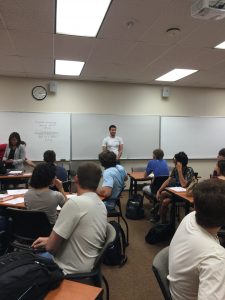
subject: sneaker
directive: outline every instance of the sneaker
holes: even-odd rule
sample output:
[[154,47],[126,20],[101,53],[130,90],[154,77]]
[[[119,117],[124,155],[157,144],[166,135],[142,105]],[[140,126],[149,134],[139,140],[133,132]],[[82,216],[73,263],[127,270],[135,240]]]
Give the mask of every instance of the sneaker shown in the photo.
[[159,222],[160,221],[160,217],[161,216],[157,215],[156,216],[151,218],[150,221],[150,222],[155,223]]

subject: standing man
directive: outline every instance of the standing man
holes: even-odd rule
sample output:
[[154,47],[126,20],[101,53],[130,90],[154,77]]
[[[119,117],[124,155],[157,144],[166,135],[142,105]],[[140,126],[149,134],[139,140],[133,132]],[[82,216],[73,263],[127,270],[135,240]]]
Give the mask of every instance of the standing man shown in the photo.
[[122,155],[123,149],[123,141],[121,137],[117,136],[116,137],[116,133],[117,127],[114,125],[110,125],[109,128],[109,136],[105,137],[103,140],[102,145],[102,149],[103,151],[108,150],[114,152],[116,155],[117,162],[119,163],[120,159]]

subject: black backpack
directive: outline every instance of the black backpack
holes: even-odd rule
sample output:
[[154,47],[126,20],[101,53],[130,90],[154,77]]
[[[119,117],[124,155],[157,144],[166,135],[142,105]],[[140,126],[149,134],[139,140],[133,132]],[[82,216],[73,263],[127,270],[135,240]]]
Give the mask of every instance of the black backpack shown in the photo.
[[144,217],[143,200],[143,196],[139,194],[134,194],[130,199],[129,197],[126,207],[126,214],[125,214],[128,219],[131,219],[136,220],[141,219]]
[[125,234],[120,224],[115,221],[110,221],[109,223],[113,226],[116,232],[116,237],[114,242],[113,243],[107,250],[104,257],[103,262],[105,265],[109,265],[113,266],[117,265],[122,266],[126,263],[127,259],[127,257],[125,254],[126,243]]
[[150,244],[154,244],[166,241],[172,238],[173,232],[171,224],[157,224],[149,230],[149,231],[145,237],[145,241]]
[[41,257],[32,253],[28,252],[24,252],[13,252],[0,257],[0,299],[3,300],[42,300],[45,296],[49,290],[53,289],[59,286],[64,277],[63,273],[56,263],[49,259]]

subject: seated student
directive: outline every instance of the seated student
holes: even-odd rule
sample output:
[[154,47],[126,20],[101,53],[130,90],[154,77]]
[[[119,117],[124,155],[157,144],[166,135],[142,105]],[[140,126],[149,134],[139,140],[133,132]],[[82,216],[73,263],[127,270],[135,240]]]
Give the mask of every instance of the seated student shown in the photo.
[[65,274],[68,274],[80,272],[89,272],[93,267],[95,260],[104,244],[106,239],[107,213],[105,206],[102,201],[96,193],[97,188],[102,174],[101,169],[95,163],[84,163],[78,167],[77,174],[75,177],[75,183],[77,187],[77,195],[69,199],[62,209],[50,236],[46,238],[42,237],[38,238],[32,245],[35,249],[44,248],[48,251],[53,254],[53,259],[63,270]]
[[[154,175],[154,177],[163,176],[168,176],[169,174],[169,169],[167,164],[165,160],[163,160],[164,154],[163,150],[159,149],[155,149],[153,152],[153,159],[148,162],[145,173],[144,174],[144,178],[147,178],[152,172]],[[144,192],[149,195],[151,195],[151,185],[146,185],[148,186],[143,187],[143,192]]]
[[[221,160],[224,160],[225,158],[225,148],[222,148],[218,153],[217,158],[217,162]],[[217,166],[216,166],[213,172],[213,175],[211,176],[216,177],[217,175]]]
[[190,300],[195,300],[216,299],[220,300],[225,299],[225,249],[220,245],[217,237],[217,233],[220,228],[225,222],[225,182],[221,180],[216,180],[210,179],[199,183],[194,190],[193,194],[195,210],[187,215],[180,224],[171,242],[169,249],[169,273],[168,277],[171,295],[173,300],[179,300],[183,299]]
[[2,159],[7,169],[17,170],[24,171],[25,152],[25,148],[24,145],[21,144],[21,140],[20,135],[16,132],[14,132],[10,134],[9,138],[9,142],[7,146],[4,154],[3,159]]
[[166,219],[167,215],[168,207],[171,201],[171,196],[168,192],[164,191],[163,190],[167,187],[187,187],[191,180],[195,178],[194,176],[194,172],[192,168],[187,166],[188,162],[188,158],[186,154],[184,152],[180,152],[174,155],[174,162],[175,166],[171,173],[169,177],[162,185],[158,191],[156,196],[157,198],[161,203],[160,211],[158,212],[161,214],[156,217],[156,220],[152,219],[151,221],[157,221],[161,218],[161,223],[166,223]]
[[55,165],[56,159],[56,153],[52,150],[47,150],[46,152],[45,150],[43,157],[45,162],[48,163],[54,164],[56,167],[56,176],[59,180],[63,182],[68,180],[68,174],[66,170],[66,169],[61,166]]
[[[28,190],[24,197],[25,206],[30,210],[34,210],[41,211],[45,212],[51,224],[55,224],[57,217],[57,208],[58,204],[61,208],[67,200],[61,181],[56,178],[55,166],[51,164],[44,163],[40,163],[35,167],[30,181],[30,186],[33,188]],[[53,191],[49,189],[49,185],[55,185],[58,189],[58,191]]]
[[225,159],[221,159],[223,160],[219,160],[217,163],[216,171],[217,173],[217,179],[224,180],[225,180]]
[[[32,167],[33,169],[36,165],[33,163],[34,162],[26,158],[25,159],[24,163],[27,165]],[[25,145],[23,146],[26,147],[26,142],[25,141],[21,141],[21,145]]]
[[127,174],[125,170],[121,165],[117,165],[117,158],[115,153],[107,150],[99,154],[99,160],[101,164],[105,169],[103,172],[103,180],[102,187],[98,189],[98,193],[102,195],[106,198],[107,198],[104,202],[106,206],[107,210],[111,210],[115,208],[116,202],[116,200],[124,188],[125,180],[127,180]]

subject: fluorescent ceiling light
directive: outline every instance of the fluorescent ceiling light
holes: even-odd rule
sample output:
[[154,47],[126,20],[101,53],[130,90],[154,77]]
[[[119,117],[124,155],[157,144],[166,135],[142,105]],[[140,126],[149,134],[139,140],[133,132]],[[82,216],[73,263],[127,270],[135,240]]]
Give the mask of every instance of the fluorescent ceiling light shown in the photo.
[[55,63],[55,74],[58,75],[64,75],[75,76],[79,76],[83,68],[84,64],[84,62],[75,61],[61,60],[56,60]]
[[221,43],[214,47],[214,48],[221,49],[225,49],[225,41]]
[[197,72],[199,70],[185,69],[174,69],[169,72],[154,80],[159,81],[176,81],[193,73]]
[[111,0],[57,0],[56,23],[56,33],[62,34],[93,37],[97,37],[96,36],[110,4]]

